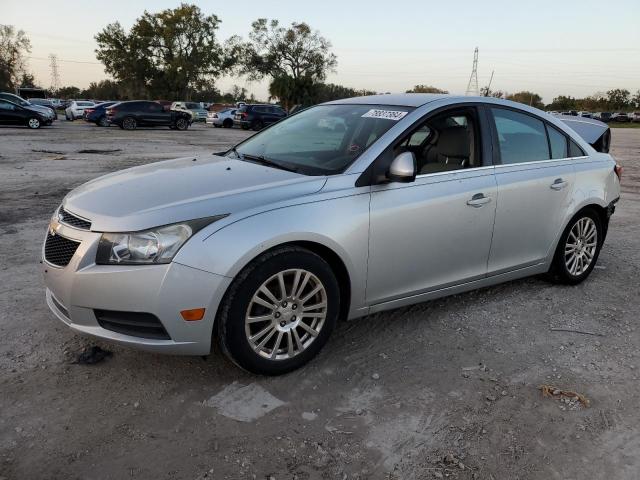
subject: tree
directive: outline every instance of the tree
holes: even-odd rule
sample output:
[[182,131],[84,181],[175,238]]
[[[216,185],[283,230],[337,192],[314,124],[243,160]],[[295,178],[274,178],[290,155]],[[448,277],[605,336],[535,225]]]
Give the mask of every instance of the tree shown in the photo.
[[636,93],[632,99],[633,105],[634,103],[635,108],[640,108],[640,88]]
[[331,43],[307,24],[293,22],[289,28],[281,27],[278,21],[261,18],[252,23],[252,30],[246,43],[239,37],[232,38],[229,43],[234,58],[239,61],[239,73],[247,75],[251,81],[271,76],[270,92],[271,96],[280,100],[284,107],[307,102],[312,93],[314,86],[324,80],[328,72],[333,71],[337,63],[336,57],[331,51]]
[[508,94],[505,98],[509,100],[521,103],[538,108],[544,108],[544,104],[540,95],[533,92],[527,91],[522,91],[512,94]]
[[26,72],[26,55],[31,52],[31,45],[30,41],[23,30],[16,31],[12,25],[0,25],[0,90],[14,91],[19,86],[22,79],[22,75]]
[[52,92],[52,94],[60,98],[65,99],[73,99],[81,97],[81,89],[77,87],[73,86],[65,86],[59,88],[56,92]]
[[551,104],[547,105],[547,109],[552,110],[562,111],[575,110],[577,109],[577,101],[574,97],[561,95],[554,98]]
[[105,66],[105,70],[124,86],[130,96],[157,97],[183,99],[189,99],[190,93],[225,73],[231,67],[230,58],[215,36],[221,20],[215,15],[205,16],[198,6],[183,4],[174,9],[167,9],[153,15],[146,10],[127,33],[118,21],[109,25],[95,36],[98,46],[96,50],[97,57]]
[[23,72],[20,79],[19,86],[21,88],[39,88],[36,84],[35,79],[33,75],[27,72]]
[[406,93],[427,93],[444,94],[448,94],[449,92],[445,90],[440,89],[436,87],[421,84],[419,85],[415,85],[411,90],[407,90]]
[[631,101],[630,94],[629,90],[623,89],[613,89],[608,91],[607,92],[607,99],[610,109],[619,111],[627,109],[630,105]]
[[109,79],[96,82],[91,82],[88,88],[82,91],[79,95],[85,98],[109,100],[119,100],[124,98],[122,86],[117,82]]

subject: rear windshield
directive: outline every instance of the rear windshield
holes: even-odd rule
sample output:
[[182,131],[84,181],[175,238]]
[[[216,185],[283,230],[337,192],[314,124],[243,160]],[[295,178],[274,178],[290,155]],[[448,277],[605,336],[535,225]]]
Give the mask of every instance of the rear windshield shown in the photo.
[[201,106],[197,103],[188,102],[190,103],[186,103],[185,105],[187,109],[199,109],[200,107]]
[[414,108],[407,107],[350,104],[352,105],[322,105],[310,108],[288,118],[246,140],[230,153],[241,158],[245,155],[254,159],[265,159],[304,174],[313,175],[325,175],[339,173],[347,167],[378,139]]
[[77,102],[77,105],[80,106],[92,106],[95,105],[91,102]]

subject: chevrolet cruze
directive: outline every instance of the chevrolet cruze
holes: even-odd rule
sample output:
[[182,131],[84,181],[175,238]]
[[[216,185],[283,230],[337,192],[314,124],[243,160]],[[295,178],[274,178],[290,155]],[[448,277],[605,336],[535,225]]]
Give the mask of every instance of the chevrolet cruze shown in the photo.
[[73,330],[122,344],[157,352],[204,355],[217,345],[240,367],[259,374],[278,374],[293,370],[312,359],[328,340],[336,322],[536,274],[543,274],[557,282],[576,285],[593,270],[620,192],[620,168],[608,153],[608,126],[588,118],[572,123],[530,107],[498,99],[410,94],[372,96],[329,102],[288,117],[221,154],[185,158],[136,167],[98,178],[70,191],[52,217],[42,250],[47,302],[53,313]]

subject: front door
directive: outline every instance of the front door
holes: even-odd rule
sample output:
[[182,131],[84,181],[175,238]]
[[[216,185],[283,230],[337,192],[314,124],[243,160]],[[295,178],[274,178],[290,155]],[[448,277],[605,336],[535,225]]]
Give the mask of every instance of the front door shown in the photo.
[[486,275],[495,213],[497,190],[493,166],[483,164],[482,146],[478,116],[474,107],[461,110],[446,111],[428,119],[394,147],[393,157],[402,151],[412,151],[416,156],[419,174],[413,183],[388,183],[372,186],[370,211],[369,262],[366,301],[372,305],[482,278]]

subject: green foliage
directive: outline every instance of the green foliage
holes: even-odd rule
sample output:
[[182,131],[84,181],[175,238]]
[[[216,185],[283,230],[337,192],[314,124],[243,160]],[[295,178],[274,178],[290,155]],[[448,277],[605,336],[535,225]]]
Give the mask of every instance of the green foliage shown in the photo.
[[542,101],[542,97],[538,94],[533,92],[527,91],[522,91],[512,94],[508,94],[504,97],[505,99],[521,103],[537,108],[543,109],[545,105]]
[[[26,55],[31,52],[31,43],[24,31],[20,30],[16,31],[12,25],[0,25],[0,91],[13,91],[20,86],[25,71]],[[27,80],[34,79],[31,75]]]
[[590,96],[583,98],[575,98],[568,96],[559,96],[553,99],[553,102],[546,106],[547,110],[568,111],[566,110],[587,111],[595,112],[598,111],[609,111],[613,112],[620,111],[627,111],[640,106],[640,89],[633,98],[627,89],[613,89],[606,92],[598,92]]
[[23,72],[20,79],[19,86],[21,88],[39,88],[36,84],[34,76],[32,74],[25,72]]
[[421,84],[419,85],[415,85],[411,90],[407,90],[406,93],[429,93],[442,94],[446,94],[450,93],[446,90],[443,90],[433,86],[425,85]]
[[59,88],[56,92],[52,92],[53,96],[64,99],[72,99],[81,98],[81,89],[77,87],[73,86],[65,86]]
[[198,6],[182,4],[174,9],[167,9],[154,14],[145,11],[128,33],[118,22],[109,25],[95,36],[98,46],[96,51],[97,57],[105,66],[105,70],[117,80],[125,91],[125,95],[132,98],[174,98],[189,99],[191,93],[211,84],[212,80],[227,72],[231,66],[231,60],[216,38],[216,32],[221,20],[215,15],[205,16]]

